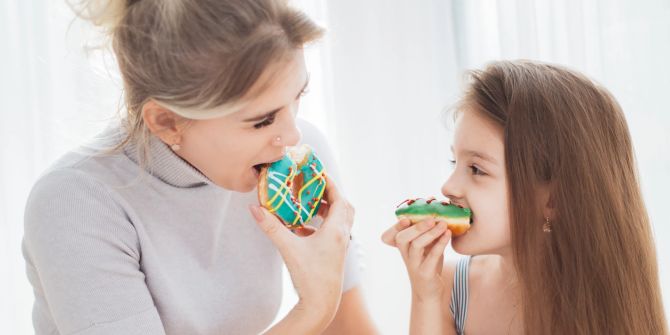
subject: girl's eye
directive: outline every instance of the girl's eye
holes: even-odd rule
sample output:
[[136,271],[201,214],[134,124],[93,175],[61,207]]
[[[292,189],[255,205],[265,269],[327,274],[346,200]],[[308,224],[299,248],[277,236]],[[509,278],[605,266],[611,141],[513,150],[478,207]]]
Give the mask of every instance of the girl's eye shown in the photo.
[[276,114],[273,114],[269,116],[264,120],[259,123],[255,124],[254,123],[254,128],[257,129],[258,129],[269,126],[270,125],[275,121]]
[[449,160],[449,162],[451,166],[455,166],[456,164],[456,160]]
[[478,175],[482,176],[487,174],[484,172],[475,165],[471,165],[470,168],[472,172],[473,175]]

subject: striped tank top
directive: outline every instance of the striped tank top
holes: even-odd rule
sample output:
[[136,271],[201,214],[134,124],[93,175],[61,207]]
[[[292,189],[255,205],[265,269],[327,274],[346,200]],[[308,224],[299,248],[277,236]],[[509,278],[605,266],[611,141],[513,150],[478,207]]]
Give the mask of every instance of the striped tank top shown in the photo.
[[452,290],[450,309],[453,316],[457,334],[461,335],[464,334],[464,328],[467,315],[468,299],[468,272],[470,264],[471,256],[467,256],[460,259],[457,264],[454,274],[454,284]]

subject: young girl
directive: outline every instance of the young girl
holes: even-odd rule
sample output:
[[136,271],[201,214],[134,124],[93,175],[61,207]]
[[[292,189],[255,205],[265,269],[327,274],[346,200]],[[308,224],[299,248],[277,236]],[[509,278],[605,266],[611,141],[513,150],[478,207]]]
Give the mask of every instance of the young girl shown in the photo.
[[[310,19],[281,0],[232,1],[206,0],[162,1],[83,0],[80,12],[108,29],[123,79],[126,108],[123,125],[112,126],[93,152],[71,151],[36,182],[26,206],[24,248],[28,276],[35,293],[33,320],[36,334],[257,334],[264,331],[279,334],[362,334],[375,332],[358,291],[357,261],[349,243],[353,209],[328,181],[326,215],[319,230],[304,238],[293,234],[270,213],[258,207],[256,166],[282,158],[285,148],[303,141],[315,147],[334,180],[337,169],[321,135],[310,125],[295,119],[299,103],[309,81],[302,47],[324,33]],[[269,329],[281,303],[283,257],[300,300],[283,319]]]
[[[558,66],[528,62],[498,62],[471,74],[471,82],[457,110],[453,154],[454,172],[442,187],[442,193],[454,203],[471,208],[473,213],[471,229],[463,236],[452,238],[445,226],[430,220],[412,226],[401,220],[383,234],[384,242],[399,249],[408,270],[412,288],[411,333],[434,334],[666,334],[667,328],[661,300],[655,251],[651,230],[638,183],[631,141],[623,113],[614,99],[606,90],[579,74]],[[469,256],[454,264],[443,265],[443,252],[450,239],[454,251]]]

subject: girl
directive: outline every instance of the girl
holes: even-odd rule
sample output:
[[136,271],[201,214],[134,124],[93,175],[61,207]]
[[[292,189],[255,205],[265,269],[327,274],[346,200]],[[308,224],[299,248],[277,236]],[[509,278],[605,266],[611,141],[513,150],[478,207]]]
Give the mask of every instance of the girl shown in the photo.
[[[411,332],[418,334],[434,333],[483,334],[665,334],[667,330],[662,306],[654,245],[650,225],[638,184],[632,145],[623,113],[613,97],[604,89],[578,73],[557,66],[528,62],[499,62],[471,74],[471,82],[456,112],[456,126],[453,145],[454,171],[441,190],[453,203],[472,208],[474,221],[466,234],[452,239],[445,226],[429,220],[413,226],[401,220],[382,235],[384,242],[399,249],[408,270],[412,288]],[[442,265],[443,252],[450,239],[454,251],[469,256],[454,264]]]
[[298,237],[282,226],[274,216],[259,208],[255,188],[258,178],[256,165],[280,159],[286,147],[298,144],[304,131],[304,140],[316,148],[331,176],[338,173],[327,147],[313,127],[296,120],[297,108],[308,83],[302,48],[323,33],[310,19],[281,0],[231,1],[178,0],[98,1],[83,2],[79,12],[108,29],[124,83],[127,114],[123,126],[113,126],[96,146],[115,147],[110,154],[102,149],[68,154],[44,174],[34,187],[26,207],[24,249],[28,275],[35,292],[33,319],[36,334],[257,334],[270,326],[281,302],[281,257],[285,261],[300,299],[296,307],[267,332],[286,334],[345,333],[370,333],[374,331],[358,290],[357,259],[346,257],[354,211],[330,180],[322,228],[307,237]]

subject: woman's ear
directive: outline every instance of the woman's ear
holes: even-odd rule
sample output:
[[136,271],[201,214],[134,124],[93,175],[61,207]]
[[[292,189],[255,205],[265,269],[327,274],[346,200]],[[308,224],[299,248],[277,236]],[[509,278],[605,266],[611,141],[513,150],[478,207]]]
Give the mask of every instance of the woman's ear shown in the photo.
[[168,109],[160,105],[152,99],[145,103],[142,108],[142,116],[145,124],[152,134],[158,137],[165,143],[170,145],[176,143],[180,143],[187,120]]

